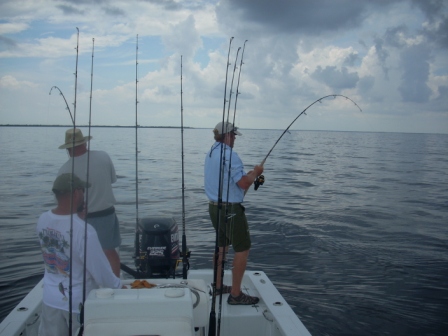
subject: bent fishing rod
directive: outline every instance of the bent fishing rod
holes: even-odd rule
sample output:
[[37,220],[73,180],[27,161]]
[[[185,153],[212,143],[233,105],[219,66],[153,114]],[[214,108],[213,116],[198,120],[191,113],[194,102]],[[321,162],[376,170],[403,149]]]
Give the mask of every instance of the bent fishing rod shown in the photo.
[[72,121],[73,126],[75,123],[75,121],[71,112],[69,106],[65,97],[61,90],[57,86],[53,86],[50,90],[49,95],[51,95],[53,89],[57,89],[64,100],[64,101],[66,105],[66,109],[69,113]]
[[[321,104],[322,100],[330,97],[336,98],[337,97],[342,97],[350,101],[362,112],[362,110],[357,103],[350,98],[346,96],[338,94],[332,94],[320,98],[315,101],[306,107],[289,125],[283,132],[277,140],[269,151],[266,156],[262,161],[260,165],[263,166],[269,156],[277,144],[284,135],[300,116],[305,114],[306,116],[306,111],[315,104],[319,102]],[[255,180],[254,185],[254,189],[257,190],[259,186],[263,184],[264,182],[264,177],[265,176],[261,175]]]
[[[215,336],[216,330],[216,313],[215,309],[216,303],[216,287],[218,264],[219,251],[218,240],[218,231],[217,229],[215,237],[215,251],[213,267],[212,299],[211,307],[209,317],[209,325],[208,336]],[[221,177],[222,173],[222,164],[223,146],[221,146],[220,161],[219,177],[218,194],[218,212],[217,217],[218,229],[220,223],[220,212],[222,204],[222,181]],[[227,89],[227,84],[230,54],[232,41],[234,37],[230,38],[228,53],[226,69],[225,85],[224,90],[224,98],[222,119],[222,123],[224,126],[225,113]]]

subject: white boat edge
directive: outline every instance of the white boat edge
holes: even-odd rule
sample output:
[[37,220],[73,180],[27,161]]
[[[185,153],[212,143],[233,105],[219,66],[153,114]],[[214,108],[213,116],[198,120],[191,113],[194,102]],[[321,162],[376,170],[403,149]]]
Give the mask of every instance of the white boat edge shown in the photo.
[[[216,305],[215,309],[217,318],[220,312],[221,334],[235,336],[240,334],[246,336],[256,335],[277,336],[312,336],[264,272],[252,270],[247,270],[244,277],[242,286],[243,290],[252,295],[260,296],[260,302],[255,306],[231,306],[226,303],[227,295],[223,295],[221,308],[219,308],[219,298],[216,299]],[[37,334],[41,310],[42,292],[42,279],[11,312],[0,324],[0,336],[33,336]],[[138,290],[120,289],[116,291],[115,301],[107,301],[107,307],[111,307],[111,312],[113,316],[112,302],[116,303],[120,324],[125,323],[127,317],[130,323],[153,323],[148,320],[139,320],[131,307],[127,316],[126,303],[133,304],[128,294],[136,295]],[[205,284],[211,284],[213,270],[209,269],[203,270],[189,270],[187,282],[201,281]],[[163,307],[163,301],[162,304],[152,304],[143,310],[150,317],[152,313],[158,315],[155,323],[163,323],[163,318],[160,318],[161,311],[159,307]],[[147,279],[148,282],[158,284],[175,284],[186,283],[181,277],[174,279]],[[208,321],[210,309],[210,295],[206,292],[204,301],[206,313],[199,319]],[[86,325],[88,322],[89,304],[98,304],[92,292],[88,296],[86,302]],[[208,326],[192,329],[191,335],[206,335]],[[167,320],[177,313],[174,309],[169,308],[166,313]],[[174,335],[174,325],[168,321],[173,327],[160,335]],[[116,335],[134,335],[132,328],[128,328],[129,332],[123,334],[116,330]],[[224,283],[230,283],[231,275],[226,272]],[[114,324],[117,317],[110,316],[107,323]],[[105,320],[105,316],[94,316],[98,320]],[[134,280],[124,280],[125,284],[129,284]],[[100,311],[105,309],[91,309],[91,311]],[[209,285],[205,285],[207,292],[209,291]],[[154,293],[143,289],[147,293]],[[192,314],[192,319],[196,319]]]

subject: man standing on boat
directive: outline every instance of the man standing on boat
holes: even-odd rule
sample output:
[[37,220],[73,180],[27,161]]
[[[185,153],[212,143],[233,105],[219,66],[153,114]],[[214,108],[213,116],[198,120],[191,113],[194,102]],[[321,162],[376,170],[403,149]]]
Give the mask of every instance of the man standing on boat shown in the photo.
[[[100,286],[111,288],[122,288],[121,280],[114,275],[103,251],[94,228],[89,223],[85,229],[85,221],[79,217],[76,211],[82,208],[84,203],[84,189],[90,186],[76,176],[68,173],[60,175],[54,181],[52,190],[57,200],[57,207],[40,215],[37,225],[36,230],[38,236],[45,265],[45,271],[43,281],[43,298],[41,322],[38,335],[53,336],[69,335],[69,296],[70,276],[72,280],[72,335],[75,335],[79,325],[79,306],[83,299],[83,289],[84,265],[86,270],[86,276],[85,285],[87,294],[91,290]],[[84,246],[85,242],[87,254],[85,266],[84,264]],[[72,225],[72,237],[69,236]]]
[[[242,205],[245,193],[257,177],[263,173],[263,166],[256,165],[253,170],[246,173],[241,160],[233,148],[236,135],[242,135],[233,124],[219,122],[213,131],[215,142],[206,156],[204,170],[204,181],[205,191],[209,201],[209,214],[214,227],[217,231],[219,251],[216,281],[216,293],[230,293],[227,303],[233,305],[252,305],[258,303],[259,298],[247,295],[241,291],[241,286],[251,245],[248,223],[245,214],[245,209]],[[221,286],[222,259],[227,251],[229,245],[232,245],[235,253],[233,262],[232,277],[232,286]],[[229,216],[226,220],[225,216],[226,212]]]
[[72,161],[74,158],[74,171],[75,175],[87,180],[87,168],[89,165],[88,180],[91,184],[88,194],[87,215],[88,222],[94,227],[97,232],[101,245],[115,275],[120,277],[120,259],[117,250],[121,243],[121,239],[118,219],[116,215],[114,206],[116,202],[111,185],[117,181],[115,169],[111,159],[107,153],[103,151],[90,151],[90,156],[87,147],[87,142],[93,138],[89,136],[84,137],[81,130],[72,128],[66,131],[65,138],[65,143],[58,148],[61,149],[67,149],[70,158],[59,170],[58,175],[72,172]]

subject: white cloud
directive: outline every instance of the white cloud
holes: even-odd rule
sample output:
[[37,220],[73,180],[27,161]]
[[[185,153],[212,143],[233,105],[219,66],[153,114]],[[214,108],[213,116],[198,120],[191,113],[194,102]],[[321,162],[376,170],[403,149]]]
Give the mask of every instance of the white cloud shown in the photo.
[[20,81],[15,78],[14,77],[9,75],[6,75],[0,78],[0,87],[4,89],[13,89],[15,90],[20,89],[24,89],[32,87],[37,87],[37,84],[27,81]]

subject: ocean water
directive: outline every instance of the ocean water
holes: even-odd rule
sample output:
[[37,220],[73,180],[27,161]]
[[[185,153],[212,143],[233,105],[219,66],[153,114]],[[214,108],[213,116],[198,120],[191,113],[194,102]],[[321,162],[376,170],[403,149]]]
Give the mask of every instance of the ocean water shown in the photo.
[[[253,243],[247,268],[265,271],[302,321],[313,335],[448,335],[448,135],[423,134],[292,131],[283,137],[267,160],[265,166],[265,184],[247,194],[245,202]],[[43,266],[34,230],[38,215],[54,206],[51,186],[58,169],[67,158],[67,152],[56,148],[64,142],[65,127],[0,127],[0,321],[42,277]],[[181,129],[138,129],[139,217],[170,213],[182,229]],[[203,190],[203,157],[213,143],[211,130],[202,129],[184,129],[185,181],[185,228],[189,247],[192,252],[191,268],[210,268],[215,234],[208,219],[206,199]],[[114,187],[123,241],[120,251],[122,262],[132,267],[133,237],[136,216],[135,168],[136,160],[135,128],[92,128],[91,149],[107,150],[115,164],[118,180]],[[280,135],[282,130],[243,130],[243,136],[237,138],[235,147],[248,169],[260,162]]]

